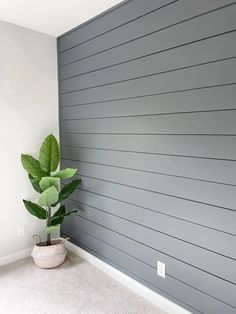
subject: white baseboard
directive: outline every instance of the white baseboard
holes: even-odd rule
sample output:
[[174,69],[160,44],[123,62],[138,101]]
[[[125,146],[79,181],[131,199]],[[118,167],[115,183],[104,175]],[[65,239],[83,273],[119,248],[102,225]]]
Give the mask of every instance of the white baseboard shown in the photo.
[[2,266],[19,260],[27,257],[30,256],[31,250],[32,252],[32,247],[22,250],[18,251],[12,254],[6,256],[0,257],[0,266]]
[[111,266],[89,253],[77,246],[70,242],[67,242],[67,248],[74,253],[78,255],[85,260],[111,277],[125,286],[129,288],[139,295],[155,305],[164,311],[171,314],[191,314],[190,312],[184,309],[178,305],[169,300],[146,287],[130,277]]

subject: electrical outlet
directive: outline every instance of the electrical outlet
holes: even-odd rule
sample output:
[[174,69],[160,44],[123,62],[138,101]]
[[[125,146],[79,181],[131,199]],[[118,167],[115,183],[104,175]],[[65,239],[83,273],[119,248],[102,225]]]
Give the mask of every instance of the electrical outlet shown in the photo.
[[165,278],[165,264],[159,261],[157,261],[157,275],[162,277]]
[[19,226],[18,229],[18,237],[21,237],[25,235],[25,226]]

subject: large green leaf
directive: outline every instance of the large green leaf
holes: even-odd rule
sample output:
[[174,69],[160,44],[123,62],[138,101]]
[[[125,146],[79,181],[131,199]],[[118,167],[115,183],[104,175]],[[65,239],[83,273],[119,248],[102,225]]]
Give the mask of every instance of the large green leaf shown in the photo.
[[74,211],[69,211],[67,212],[63,215],[55,217],[51,220],[51,225],[63,224],[62,223],[65,217],[70,215],[73,214],[77,213],[79,211],[77,210],[72,210]]
[[23,168],[29,173],[32,177],[41,179],[43,176],[47,176],[49,174],[42,169],[41,169],[39,161],[37,160],[33,157],[29,155],[21,154],[21,160]]
[[66,208],[65,210],[65,205],[63,205],[65,204],[61,205],[57,211],[55,212],[51,218],[52,219],[58,216],[65,214]]
[[77,212],[79,210],[75,210],[66,212],[65,207],[65,205],[62,205],[54,214],[51,219],[51,223],[52,227],[54,225],[61,224],[66,216],[68,216]]
[[65,205],[61,205],[60,207],[54,214],[51,218],[51,225],[55,225],[60,224],[63,222],[65,211]]
[[81,181],[80,179],[75,179],[77,180],[74,180],[64,186],[59,194],[59,197],[56,203],[51,206],[55,206],[62,201],[68,198],[76,189],[79,185]]
[[50,177],[44,177],[40,180],[39,185],[42,191],[44,191],[50,187],[53,186],[58,190],[59,190],[59,180],[58,178]]
[[52,176],[55,177],[63,179],[68,179],[74,176],[77,170],[78,169],[71,168],[67,168],[59,172],[57,172],[57,173]]
[[58,143],[55,137],[51,134],[47,136],[43,142],[40,149],[39,158],[40,165],[43,170],[47,172],[51,172],[56,170],[58,166],[59,160],[59,150]]
[[50,187],[44,191],[42,193],[39,199],[38,204],[45,207],[49,206],[57,202],[58,198],[58,190],[54,187],[56,186],[52,186]]
[[38,193],[41,193],[42,191],[39,185],[39,179],[35,178],[30,174],[28,174],[29,180],[30,180],[33,187]]
[[64,186],[59,194],[59,197],[60,201],[67,199],[77,188],[81,182],[81,180],[80,179],[76,179],[72,181]]
[[47,214],[46,210],[37,204],[34,203],[30,201],[24,200],[23,201],[26,208],[29,212],[31,214],[35,216],[40,219],[45,219],[47,218]]

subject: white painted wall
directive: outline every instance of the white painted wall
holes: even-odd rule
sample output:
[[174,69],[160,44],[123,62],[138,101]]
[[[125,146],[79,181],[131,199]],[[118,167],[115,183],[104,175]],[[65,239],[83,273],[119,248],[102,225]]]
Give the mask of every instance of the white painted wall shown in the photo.
[[58,36],[69,30],[90,19],[117,4],[122,0],[54,0],[9,0],[0,0],[0,20],[19,25],[51,35]]
[[[28,153],[36,156],[40,145],[45,136],[51,132],[58,137],[58,106],[56,38],[34,31],[0,21],[0,41],[1,45],[0,54],[0,167],[1,171],[0,184],[0,257],[9,255],[32,245],[32,235],[36,233],[43,235],[44,221],[40,221],[28,213],[24,207],[22,200],[24,198],[32,200],[37,197],[37,193],[33,190],[21,165],[20,158],[21,153]],[[26,234],[22,237],[17,237],[17,229],[21,224],[25,226]]]

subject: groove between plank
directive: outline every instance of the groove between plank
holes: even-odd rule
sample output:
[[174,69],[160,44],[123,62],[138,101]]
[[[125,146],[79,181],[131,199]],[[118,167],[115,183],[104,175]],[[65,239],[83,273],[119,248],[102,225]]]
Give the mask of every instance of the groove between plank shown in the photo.
[[125,150],[111,149],[104,148],[92,147],[81,146],[71,145],[61,144],[62,147],[69,147],[85,149],[98,150],[104,151],[123,152],[138,154],[156,155],[165,156],[176,157],[200,159],[223,161],[230,162],[235,162],[236,160],[236,159],[228,159],[211,157],[197,156],[184,155],[170,154],[163,153],[157,152],[153,153],[155,152],[136,151]]
[[236,111],[236,108],[227,108],[223,109],[201,110],[188,111],[168,112],[157,113],[143,114],[126,115],[110,116],[93,117],[75,118],[61,118],[60,121],[68,121],[87,120],[94,120],[113,119],[131,118],[142,117],[156,116],[175,115],[183,115],[205,113],[217,112],[221,112]]
[[204,133],[126,133],[104,132],[63,132],[60,134],[73,134],[84,135],[88,134],[95,135],[122,135],[141,136],[139,135],[148,136],[205,136],[216,137],[214,136],[223,137],[235,137],[236,135],[235,133],[231,134],[220,134],[214,133],[216,134]]

